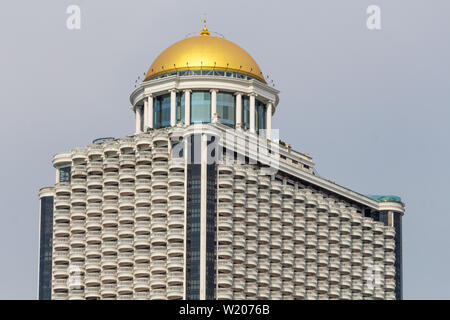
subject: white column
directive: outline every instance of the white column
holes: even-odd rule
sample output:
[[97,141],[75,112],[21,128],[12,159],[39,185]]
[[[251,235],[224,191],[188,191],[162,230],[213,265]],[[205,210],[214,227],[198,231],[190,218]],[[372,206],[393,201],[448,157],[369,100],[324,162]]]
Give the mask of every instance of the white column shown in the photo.
[[272,130],[272,119],[273,105],[273,101],[269,101],[266,106],[266,127],[267,125],[266,132],[266,138],[270,140],[272,139],[271,128]]
[[142,132],[141,125],[141,106],[136,106],[135,108],[136,126],[136,134],[137,134]]
[[213,89],[210,90],[211,94],[211,123],[215,117],[216,112],[217,114],[217,91],[219,90]]
[[242,93],[239,92],[235,94],[236,96],[236,128],[241,128],[242,126]]
[[149,95],[147,99],[148,100],[147,102],[148,112],[147,116],[148,116],[147,120],[147,124],[149,128],[153,128],[153,95]]
[[144,99],[143,116],[143,131],[145,132],[148,125],[147,120],[148,122],[148,100],[146,99]]
[[206,300],[206,236],[207,230],[206,226],[207,222],[207,152],[207,135],[202,133],[201,138],[201,168],[200,209],[200,296],[200,300]]
[[177,90],[174,89],[170,90],[171,98],[170,116],[171,127],[176,125],[176,91]]
[[249,117],[250,117],[249,121],[250,125],[250,131],[251,133],[255,133],[255,102],[256,94],[252,93],[251,95],[250,93],[250,113]]
[[184,91],[185,95],[185,123],[186,125],[190,125],[190,106],[191,100],[190,96],[191,90],[186,90]]

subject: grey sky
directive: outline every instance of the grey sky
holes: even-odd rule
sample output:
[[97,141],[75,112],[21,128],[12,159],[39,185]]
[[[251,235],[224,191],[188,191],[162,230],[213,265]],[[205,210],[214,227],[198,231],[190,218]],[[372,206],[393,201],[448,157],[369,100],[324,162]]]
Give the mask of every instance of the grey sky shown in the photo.
[[[247,50],[281,90],[280,99],[273,126],[281,129],[281,138],[298,150],[312,155],[320,175],[362,193],[400,195],[407,205],[404,221],[404,298],[450,298],[448,201],[449,195],[450,80],[450,2],[446,0],[412,0],[234,1],[173,1],[42,0],[38,1],[3,0],[0,5],[0,131],[1,137],[0,195],[2,205],[0,231],[0,299],[35,299],[37,295],[38,195],[39,188],[55,183],[51,159],[54,154],[89,144],[94,138],[106,136],[121,137],[134,132],[134,117],[129,108],[128,98],[138,75],[142,75],[161,51],[190,32],[200,32],[203,14],[207,13],[209,30],[221,33]],[[369,31],[366,27],[366,7],[371,4],[380,5],[382,15],[382,31]],[[80,32],[66,29],[66,9],[69,4],[81,5],[82,23]]]

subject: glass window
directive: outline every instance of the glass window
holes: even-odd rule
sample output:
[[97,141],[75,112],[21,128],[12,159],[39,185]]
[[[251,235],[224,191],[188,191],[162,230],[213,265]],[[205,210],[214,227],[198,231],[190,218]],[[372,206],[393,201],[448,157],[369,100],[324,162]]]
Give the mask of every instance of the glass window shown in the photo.
[[266,129],[266,105],[261,102],[257,100],[255,102],[255,127],[256,133],[260,134],[259,133],[259,130]]
[[176,99],[176,122],[183,121],[181,122],[185,123],[185,96],[184,92],[177,92]]
[[217,102],[216,106],[217,112],[220,116],[220,121],[221,123],[234,128],[235,126],[235,97],[232,93],[218,92],[217,95]]
[[167,95],[162,95],[155,98],[154,101],[154,128],[160,128],[168,126],[170,126],[170,94],[165,94]]
[[249,96],[243,96],[242,99],[242,120],[244,125],[244,129],[249,130],[250,126],[250,101]]
[[72,167],[64,167],[59,169],[59,181],[62,182],[70,182],[71,168]]
[[209,123],[211,119],[211,97],[210,92],[202,91],[192,92],[191,99],[191,123]]

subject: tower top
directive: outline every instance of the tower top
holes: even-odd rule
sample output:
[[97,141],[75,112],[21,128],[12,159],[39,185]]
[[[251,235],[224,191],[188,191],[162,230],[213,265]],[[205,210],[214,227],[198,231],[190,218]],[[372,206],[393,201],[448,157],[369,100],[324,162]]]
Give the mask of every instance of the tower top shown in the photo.
[[204,20],[204,24],[203,29],[200,33],[201,36],[209,36],[210,34],[210,33],[207,28],[206,25],[206,16],[205,14]]

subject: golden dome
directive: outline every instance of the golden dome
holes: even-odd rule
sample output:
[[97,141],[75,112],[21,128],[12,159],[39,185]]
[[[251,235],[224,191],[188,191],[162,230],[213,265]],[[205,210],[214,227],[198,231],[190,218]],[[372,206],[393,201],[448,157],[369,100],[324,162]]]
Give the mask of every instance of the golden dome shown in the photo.
[[147,73],[144,81],[161,74],[176,71],[192,69],[228,70],[248,75],[266,83],[259,67],[253,58],[243,49],[234,43],[225,39],[211,35],[205,26],[199,36],[194,36],[179,41],[169,47],[158,56],[150,67]]

